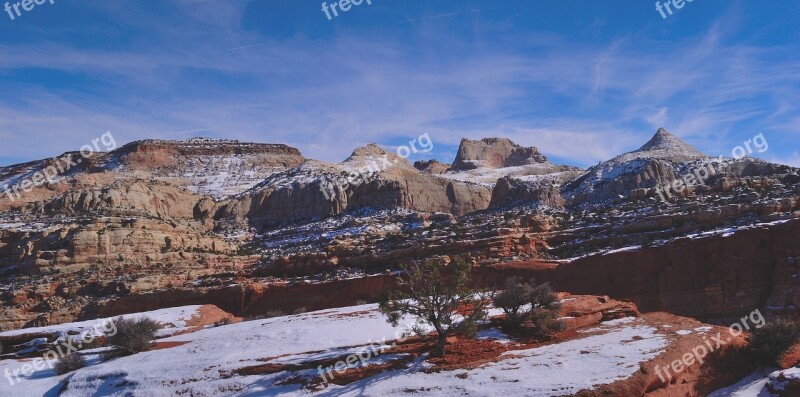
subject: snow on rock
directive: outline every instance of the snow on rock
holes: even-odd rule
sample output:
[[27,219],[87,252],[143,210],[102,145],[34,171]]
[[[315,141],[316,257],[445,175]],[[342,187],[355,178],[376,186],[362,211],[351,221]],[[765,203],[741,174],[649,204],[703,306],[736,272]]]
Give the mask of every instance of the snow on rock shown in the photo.
[[494,187],[498,179],[508,176],[512,176],[520,180],[528,182],[548,182],[558,186],[565,180],[569,179],[578,174],[578,169],[561,166],[556,166],[548,163],[546,164],[536,164],[497,168],[491,168],[481,167],[469,170],[451,171],[436,175],[441,178],[468,183],[473,183],[487,186]]
[[777,395],[770,393],[766,386],[768,382],[768,378],[769,372],[765,370],[757,370],[740,381],[735,384],[718,390],[708,395],[708,397],[777,397]]
[[630,189],[648,187],[655,183],[655,179],[650,180],[650,175],[645,175],[645,180],[637,180],[636,176],[640,174],[655,162],[665,167],[664,172],[678,174],[681,167],[687,163],[711,160],[710,158],[661,128],[656,133],[648,142],[638,149],[615,157],[590,168],[579,178],[568,186],[565,196],[571,199],[581,199],[590,198],[599,202],[614,197],[625,198]]
[[794,396],[800,390],[800,368],[788,368],[790,369],[780,370],[769,374],[767,383],[768,389],[782,393],[792,391],[793,393],[786,394]]
[[201,305],[188,306],[169,308],[152,311],[86,321],[31,328],[0,332],[0,337],[40,333],[66,334],[69,332],[80,332],[86,330],[98,329],[98,324],[104,324],[117,318],[122,317],[126,319],[137,319],[146,317],[159,323],[165,328],[170,329],[182,329],[187,327],[186,321],[201,314],[199,312]]

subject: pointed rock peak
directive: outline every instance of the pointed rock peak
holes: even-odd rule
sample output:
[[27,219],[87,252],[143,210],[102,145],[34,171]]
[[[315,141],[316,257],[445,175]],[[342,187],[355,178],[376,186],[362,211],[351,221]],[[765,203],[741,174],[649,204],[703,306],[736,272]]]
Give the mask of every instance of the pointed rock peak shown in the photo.
[[410,165],[406,159],[395,153],[385,149],[377,144],[373,143],[355,149],[352,153],[342,164],[361,165],[365,163],[378,163],[386,166],[386,161],[393,165],[400,165],[410,167]]
[[348,160],[355,158],[374,156],[378,157],[388,153],[390,153],[375,143],[371,143],[365,146],[357,148],[353,151]]
[[635,152],[661,152],[669,157],[676,157],[688,159],[707,157],[690,145],[684,142],[674,135],[668,132],[664,128],[660,128],[651,139]]

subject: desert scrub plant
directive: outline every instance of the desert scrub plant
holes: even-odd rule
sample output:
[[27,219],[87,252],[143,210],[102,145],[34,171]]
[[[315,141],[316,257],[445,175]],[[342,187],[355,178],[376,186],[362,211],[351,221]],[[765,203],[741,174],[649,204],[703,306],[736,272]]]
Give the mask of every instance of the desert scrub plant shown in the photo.
[[458,331],[465,337],[469,339],[476,339],[478,332],[478,323],[475,319],[471,318],[465,318],[457,327]]
[[71,353],[61,358],[55,363],[53,367],[57,375],[61,375],[66,374],[85,367],[86,363],[84,358],[81,354],[77,353]]
[[[519,332],[526,330],[534,337],[545,337],[561,328],[557,320],[558,315],[561,305],[551,287],[547,283],[541,284],[522,282],[513,277],[505,280],[504,290],[494,294],[493,305],[502,309],[506,315],[505,328],[513,332]],[[529,325],[528,328],[522,325]]]
[[80,346],[79,350],[88,350],[100,348],[105,346],[105,338],[106,337],[102,336],[101,337],[97,337],[93,338],[87,342],[84,341],[82,345]]
[[304,306],[302,307],[296,308],[293,312],[294,315],[301,314],[308,312],[308,309]]
[[765,324],[762,328],[755,328],[751,330],[748,349],[758,362],[765,365],[775,365],[781,354],[800,340],[800,325],[796,322],[784,320],[779,320]]
[[262,314],[253,315],[245,317],[245,321],[254,321],[272,318],[286,316],[287,314],[280,310],[276,309],[272,309],[267,311]]
[[425,262],[401,266],[404,273],[398,278],[396,290],[389,289],[382,295],[379,305],[381,311],[393,326],[397,326],[404,315],[410,315],[416,318],[416,325],[410,330],[419,336],[427,333],[423,325],[428,325],[435,329],[437,336],[436,348],[433,355],[442,357],[445,353],[447,335],[454,331],[457,325],[454,318],[459,313],[465,318],[462,322],[467,335],[475,333],[477,321],[486,318],[486,300],[476,294],[476,290],[471,287],[471,265],[460,258],[455,258],[449,266],[439,260],[429,260]]
[[159,323],[146,317],[143,317],[136,320],[119,317],[114,323],[114,328],[117,332],[107,337],[106,344],[112,347],[106,354],[106,358],[112,358],[131,355],[151,350],[153,346],[152,342],[155,337],[156,332],[160,329]]

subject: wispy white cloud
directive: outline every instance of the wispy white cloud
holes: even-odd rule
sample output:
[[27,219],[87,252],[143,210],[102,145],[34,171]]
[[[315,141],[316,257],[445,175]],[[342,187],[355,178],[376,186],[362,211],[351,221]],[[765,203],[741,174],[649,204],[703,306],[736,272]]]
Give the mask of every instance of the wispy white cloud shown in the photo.
[[[130,45],[111,50],[75,47],[53,42],[36,46],[8,45],[1,47],[0,72],[28,68],[54,70],[79,77],[91,76],[94,85],[80,89],[46,89],[19,81],[0,102],[0,138],[12,144],[0,147],[0,156],[42,157],[73,149],[108,129],[121,141],[148,138],[185,138],[196,135],[285,143],[298,147],[306,156],[331,161],[343,161],[356,146],[429,132],[437,144],[454,147],[462,137],[504,136],[575,164],[589,165],[640,146],[661,125],[708,153],[722,152],[737,143],[729,136],[740,132],[753,136],[757,131],[742,131],[742,125],[783,135],[798,125],[790,117],[798,112],[800,61],[784,56],[794,48],[729,44],[722,20],[699,39],[674,42],[659,38],[620,38],[603,47],[578,43],[552,33],[493,33],[494,45],[480,45],[481,39],[459,37],[428,21],[414,36],[404,37],[341,30],[322,40],[301,36],[279,39],[262,36],[241,26],[246,3],[237,1],[173,0],[183,19],[166,21],[152,15],[144,19],[163,45]],[[146,6],[106,4],[102,8],[115,19],[146,14]]]

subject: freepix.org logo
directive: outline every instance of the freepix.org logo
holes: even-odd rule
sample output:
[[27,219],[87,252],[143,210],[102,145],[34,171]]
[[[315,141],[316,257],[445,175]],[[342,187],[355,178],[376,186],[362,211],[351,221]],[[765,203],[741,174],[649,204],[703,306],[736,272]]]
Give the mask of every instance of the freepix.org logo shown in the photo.
[[[65,156],[53,158],[50,165],[32,174],[26,175],[10,183],[4,185],[0,193],[0,197],[5,196],[12,202],[21,198],[23,193],[27,193],[37,187],[47,184],[54,184],[59,176],[82,163],[84,159],[90,158],[94,153],[102,151],[110,151],[116,148],[116,142],[110,131],[92,140],[92,145],[87,144],[81,147],[78,157],[68,153]],[[97,143],[102,143],[102,148]]]
[[673,14],[673,6],[676,11],[683,8],[686,4],[695,1],[693,0],[668,0],[663,3],[663,5],[661,1],[657,1],[655,4],[656,9],[662,17],[662,19],[665,19]]
[[23,1],[11,2],[5,2],[4,9],[12,21],[16,18],[22,16],[22,11],[21,13],[20,8],[25,11],[28,12],[32,11],[37,5],[42,5],[48,2],[53,5],[55,0],[21,0]]
[[337,5],[340,11],[345,12],[349,11],[353,6],[358,6],[365,2],[371,6],[372,4],[372,0],[340,0],[337,2],[333,2],[329,5],[326,1],[322,3],[322,10],[325,14],[328,20],[331,20],[335,17],[339,16],[337,9]]

